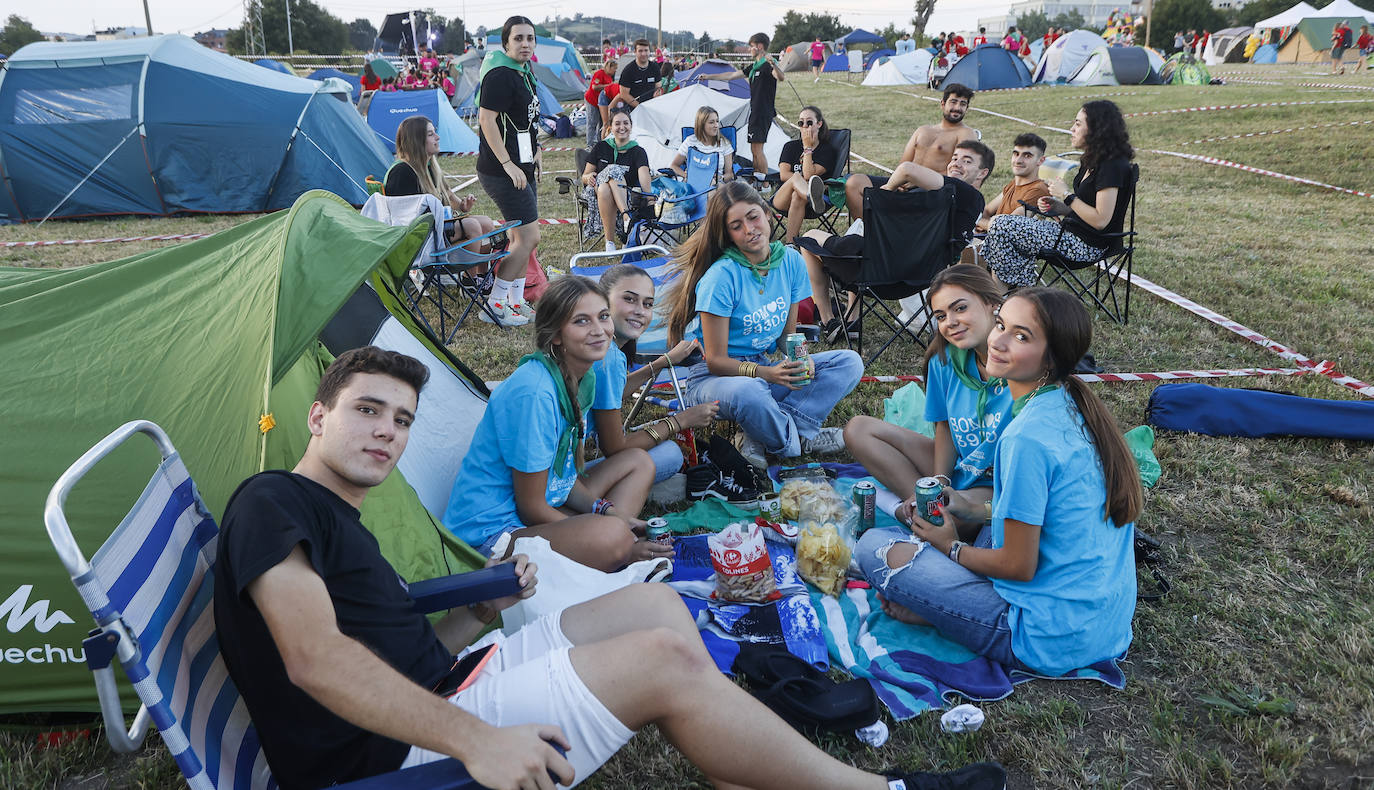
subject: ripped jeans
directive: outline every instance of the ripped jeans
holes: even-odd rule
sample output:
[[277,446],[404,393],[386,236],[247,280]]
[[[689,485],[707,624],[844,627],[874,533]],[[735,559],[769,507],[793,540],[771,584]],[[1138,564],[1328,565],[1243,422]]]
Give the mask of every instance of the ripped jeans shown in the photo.
[[[856,551],[858,562],[867,580],[879,594],[924,618],[945,637],[1011,669],[1031,671],[1012,654],[1012,635],[1008,621],[1009,605],[996,591],[991,580],[957,564],[932,546],[921,541],[902,528],[869,529],[860,539]],[[897,543],[910,543],[920,548],[910,562],[897,569],[888,567],[887,554]],[[991,526],[985,524],[972,546],[991,548]]]

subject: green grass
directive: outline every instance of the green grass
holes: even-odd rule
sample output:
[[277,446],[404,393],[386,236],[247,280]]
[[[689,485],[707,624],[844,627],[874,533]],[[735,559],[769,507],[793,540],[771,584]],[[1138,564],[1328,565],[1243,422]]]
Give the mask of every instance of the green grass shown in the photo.
[[[861,767],[951,768],[976,759],[1000,759],[1011,773],[1011,787],[1289,788],[1374,786],[1374,760],[1367,745],[1374,732],[1374,544],[1369,540],[1374,446],[1350,442],[1288,439],[1238,440],[1161,433],[1156,449],[1165,473],[1148,498],[1139,527],[1161,538],[1175,590],[1162,602],[1138,607],[1125,691],[1114,692],[1090,683],[1030,683],[1005,701],[983,705],[989,724],[972,737],[943,735],[934,715],[893,726],[893,741],[879,749],[860,748],[852,739],[823,739],[822,748]],[[977,111],[990,110],[1048,126],[1067,127],[1081,102],[1108,93],[1128,113],[1211,105],[1359,99],[1360,103],[1269,107],[1138,117],[1129,122],[1141,169],[1136,272],[1351,376],[1374,381],[1374,245],[1367,230],[1374,200],[1146,152],[1150,148],[1203,154],[1354,189],[1374,189],[1367,162],[1374,145],[1374,124],[1179,146],[1190,140],[1370,118],[1374,91],[1299,87],[1301,81],[1374,87],[1369,76],[1330,77],[1318,67],[1224,67],[1217,70],[1282,85],[1069,88],[981,94],[968,120],[1003,159],[983,190],[990,196],[1010,177],[1006,156],[1013,136],[1031,126]],[[1095,320],[1094,354],[1108,371],[1293,366],[1279,356],[1137,289],[1128,327]],[[82,787],[164,787],[177,775],[159,744],[127,759],[89,741],[52,749],[35,749],[31,733],[0,735],[0,787],[53,787],[96,776]],[[894,91],[799,79],[794,84],[805,100],[822,106],[833,125],[853,128],[855,153],[891,167],[914,126],[939,119],[934,93],[915,88]],[[703,778],[650,728],[584,786],[593,788],[705,786]],[[240,216],[164,220],[128,219],[0,227],[0,241],[210,232],[244,221]],[[529,344],[529,330],[503,332],[473,321],[457,337],[454,350],[485,379],[503,379]],[[166,245],[139,243],[0,250],[4,265],[75,266]],[[1215,380],[1217,386],[1258,387],[1323,398],[1360,397],[1318,376]],[[1094,385],[1126,428],[1142,423],[1153,383]],[[880,414],[890,385],[863,385],[835,411],[833,425],[857,413]],[[574,228],[545,225],[539,260],[562,267],[577,247]],[[869,370],[876,374],[914,373],[919,351],[900,344]],[[547,177],[539,190],[542,216],[574,216],[572,203]],[[798,107],[790,87],[779,90],[779,110],[790,119]],[[572,152],[550,152],[547,170],[570,169]],[[453,174],[472,174],[472,158],[450,158],[444,165]],[[1054,151],[1068,149],[1065,135],[1039,130]],[[1290,713],[1251,702],[1291,701]],[[1213,699],[1252,701],[1233,712]]]

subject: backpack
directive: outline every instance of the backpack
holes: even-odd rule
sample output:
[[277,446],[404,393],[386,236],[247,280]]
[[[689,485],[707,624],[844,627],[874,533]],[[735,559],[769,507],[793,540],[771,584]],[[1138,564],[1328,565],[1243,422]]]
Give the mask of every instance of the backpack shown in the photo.
[[559,115],[555,123],[554,137],[562,139],[574,137],[574,132],[572,120],[567,115]]
[[1349,27],[1346,26],[1342,34],[1341,45],[1344,48],[1348,48],[1352,46],[1353,30]]

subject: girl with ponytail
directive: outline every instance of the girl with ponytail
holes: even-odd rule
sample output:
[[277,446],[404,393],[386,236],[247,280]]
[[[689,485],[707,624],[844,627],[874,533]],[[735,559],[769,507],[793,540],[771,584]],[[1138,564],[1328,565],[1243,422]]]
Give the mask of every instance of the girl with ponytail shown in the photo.
[[1132,525],[1144,504],[1136,466],[1113,417],[1102,402],[1071,374],[1075,363],[1091,346],[1091,318],[1077,298],[1059,289],[1031,288],[1016,292],[1002,306],[988,344],[988,374],[1005,378],[1014,399],[1011,422],[997,441],[991,523],[975,545],[964,545],[948,522],[938,527],[915,515],[911,527],[918,541],[892,530],[871,530],[861,539],[857,553],[861,567],[884,601],[884,611],[899,620],[930,624],[948,638],[1009,667],[1054,676],[1123,654],[1129,645],[1136,594]]
[[587,278],[568,276],[554,281],[545,292],[535,320],[535,352],[524,357],[510,377],[495,388],[460,468],[443,521],[449,530],[485,555],[490,555],[504,534],[513,533],[512,538],[537,536],[546,538],[555,550],[579,563],[612,572],[635,560],[672,556],[672,548],[637,538],[645,524],[637,518],[654,478],[654,464],[644,449],[625,448],[587,469],[583,462],[583,446],[597,382],[592,366],[604,358],[615,336],[605,288]]

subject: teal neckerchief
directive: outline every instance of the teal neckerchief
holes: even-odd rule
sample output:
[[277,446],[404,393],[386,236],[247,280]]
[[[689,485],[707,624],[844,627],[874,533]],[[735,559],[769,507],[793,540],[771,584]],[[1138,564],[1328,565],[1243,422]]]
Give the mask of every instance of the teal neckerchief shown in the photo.
[[985,414],[989,391],[1000,385],[1005,385],[1005,380],[998,378],[991,378],[984,382],[967,371],[969,357],[973,352],[947,344],[946,350],[949,355],[955,375],[964,386],[978,393],[976,412],[978,425],[982,426]]
[[747,76],[747,80],[752,83],[754,77],[763,66],[768,64],[768,60],[766,54],[765,54],[751,66]]
[[622,147],[616,143],[614,137],[608,137],[604,140],[614,150],[613,163],[618,163],[618,159],[619,155],[628,151],[639,145],[635,140],[631,139]]
[[1014,399],[1012,407],[1012,414],[1013,418],[1019,414],[1032,399],[1041,394],[1053,391],[1058,388],[1058,384],[1046,384],[1027,394]]
[[499,49],[489,51],[483,60],[480,68],[477,86],[473,96],[473,103],[475,107],[480,105],[480,93],[482,81],[491,70],[498,67],[504,67],[513,69],[521,74],[532,95],[538,96],[534,86],[534,78],[532,67],[529,62],[521,64]]
[[[567,424],[558,441],[553,469],[560,471],[566,467],[567,458],[583,440],[584,426],[581,414],[575,412],[566,385],[563,371],[553,359],[542,351],[537,351],[521,358],[517,366],[533,361],[543,365],[555,382],[559,409]],[[578,405],[584,408],[591,404],[595,394],[595,374],[589,370],[578,383]],[[578,468],[578,474],[582,475],[582,470]]]
[[737,263],[747,269],[759,284],[763,285],[765,275],[770,272],[781,264],[786,248],[781,242],[775,241],[770,244],[768,257],[763,263],[755,264],[748,260],[737,247],[732,246],[724,250],[723,256]]

